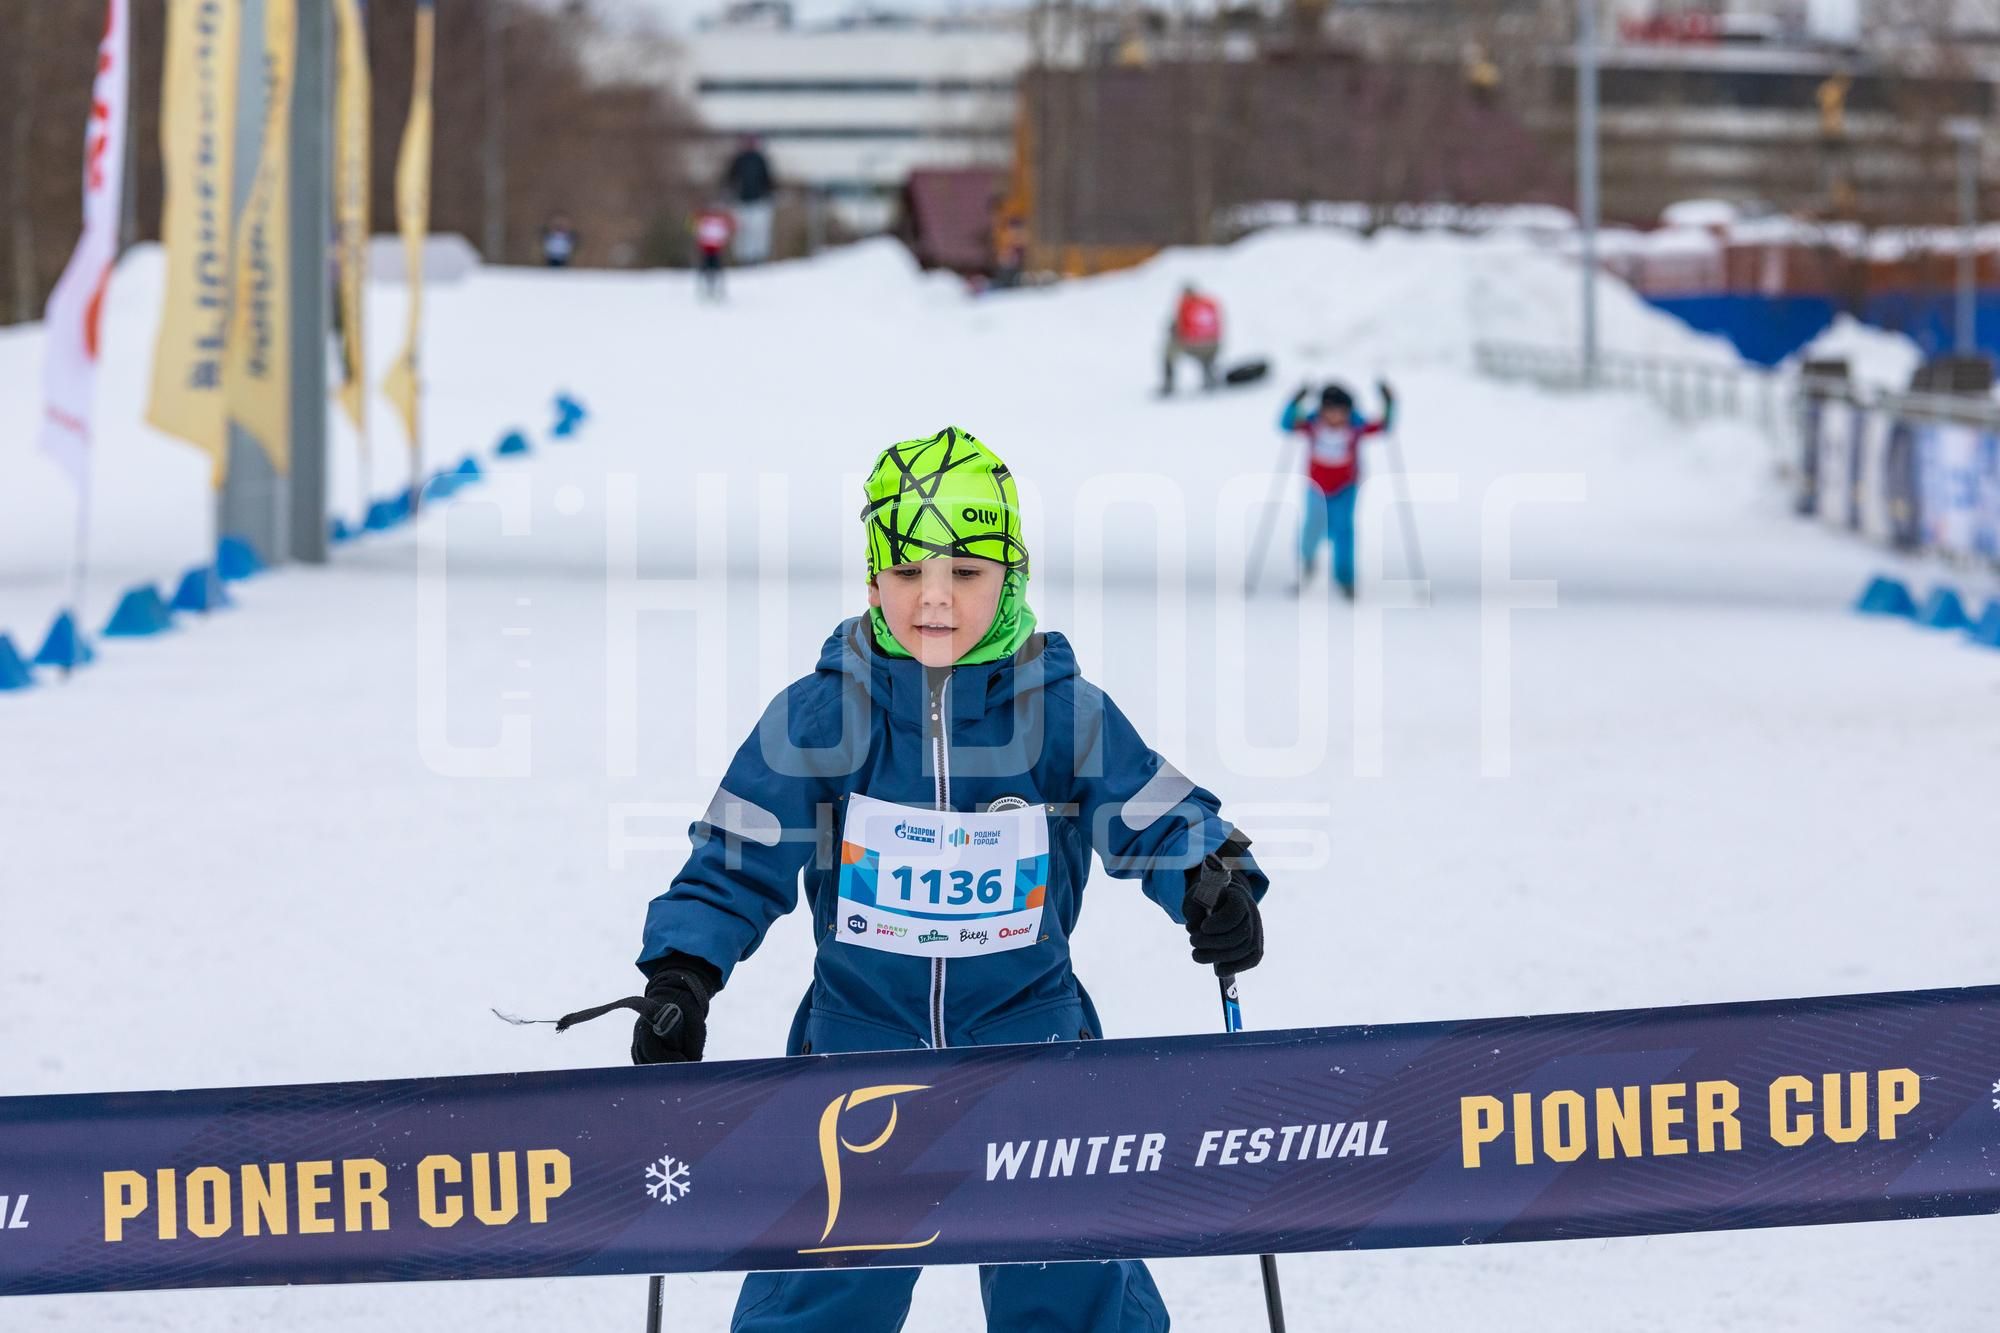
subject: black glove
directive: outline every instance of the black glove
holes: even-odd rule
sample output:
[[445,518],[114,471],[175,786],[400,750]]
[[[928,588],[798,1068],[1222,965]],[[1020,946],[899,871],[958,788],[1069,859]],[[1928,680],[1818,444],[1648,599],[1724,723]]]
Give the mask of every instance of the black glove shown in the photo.
[[1218,976],[1230,976],[1255,968],[1263,957],[1264,937],[1261,915],[1250,880],[1241,865],[1250,843],[1234,831],[1224,845],[1187,873],[1188,888],[1182,907],[1196,964],[1213,966]]
[[632,1045],[632,1062],[638,1065],[700,1061],[705,1046],[707,1014],[711,997],[721,988],[720,972],[704,960],[680,953],[670,953],[653,964],[645,996],[648,1008],[635,1023]]

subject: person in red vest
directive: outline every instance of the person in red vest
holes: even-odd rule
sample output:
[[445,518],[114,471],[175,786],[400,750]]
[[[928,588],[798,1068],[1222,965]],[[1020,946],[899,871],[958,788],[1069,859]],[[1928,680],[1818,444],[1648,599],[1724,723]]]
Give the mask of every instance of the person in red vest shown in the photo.
[[693,227],[694,236],[699,255],[699,270],[700,294],[710,299],[721,300],[723,295],[723,257],[735,233],[735,222],[729,211],[713,203],[695,216]]
[[1184,286],[1169,330],[1163,365],[1162,396],[1170,396],[1174,390],[1176,362],[1183,356],[1193,357],[1201,366],[1204,388],[1213,388],[1217,380],[1217,363],[1222,333],[1222,318],[1219,304],[1190,283]]

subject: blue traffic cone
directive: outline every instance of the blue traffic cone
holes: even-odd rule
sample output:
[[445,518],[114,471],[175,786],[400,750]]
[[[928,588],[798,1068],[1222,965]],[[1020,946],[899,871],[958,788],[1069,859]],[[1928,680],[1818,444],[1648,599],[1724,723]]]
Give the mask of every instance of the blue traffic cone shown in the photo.
[[517,430],[510,432],[503,437],[495,449],[496,456],[514,456],[525,455],[531,452],[529,443],[524,433]]
[[154,585],[146,584],[134,587],[126,592],[102,632],[102,637],[149,637],[172,628],[172,613]]
[[265,571],[265,566],[250,542],[237,536],[223,536],[218,543],[215,569],[219,577],[226,582],[242,581]]
[[34,660],[35,665],[52,667],[67,672],[90,664],[96,656],[86,639],[78,632],[74,617],[67,609],[58,614]]
[[461,461],[456,470],[456,475],[461,479],[461,483],[479,480],[484,476],[478,462],[469,455]]
[[328,539],[330,544],[339,545],[347,543],[353,540],[356,534],[343,518],[335,516],[329,519],[328,530]]
[[377,500],[369,504],[364,526],[367,531],[384,531],[396,526],[399,521],[394,500]]
[[171,602],[171,610],[204,613],[227,608],[233,604],[213,566],[200,566],[187,571],[180,583]]
[[0,632],[0,693],[12,692],[31,688],[35,683],[31,668],[19,655],[10,637]]
[[2000,648],[2000,598],[1994,598],[1988,602],[1980,618],[1968,631],[1970,638],[1976,643],[1993,648]]
[[1954,630],[1970,628],[1972,622],[1958,593],[1948,586],[1939,586],[1929,597],[1918,617],[1918,623],[1928,628]]
[[1856,605],[1856,610],[1863,614],[1908,617],[1914,617],[1917,609],[1915,601],[1906,585],[1900,580],[1887,576],[1876,576],[1869,584]]

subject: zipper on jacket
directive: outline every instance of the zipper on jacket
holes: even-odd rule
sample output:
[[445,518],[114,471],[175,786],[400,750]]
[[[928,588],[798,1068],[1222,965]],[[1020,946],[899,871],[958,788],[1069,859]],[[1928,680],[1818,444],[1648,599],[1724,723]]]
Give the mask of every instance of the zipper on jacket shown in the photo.
[[[948,691],[951,677],[947,672],[942,683],[930,693],[930,724],[934,767],[936,808],[941,812],[950,810],[948,755]],[[946,980],[946,958],[932,958],[929,1009],[931,1047],[942,1050],[946,1045],[943,1008]]]

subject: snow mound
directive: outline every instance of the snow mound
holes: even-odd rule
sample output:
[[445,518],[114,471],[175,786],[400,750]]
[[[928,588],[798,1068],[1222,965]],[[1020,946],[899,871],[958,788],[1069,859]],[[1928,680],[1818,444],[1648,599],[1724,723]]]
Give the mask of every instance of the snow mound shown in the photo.
[[1844,312],[1836,316],[1834,322],[1787,363],[1796,366],[1807,360],[1846,360],[1852,380],[1863,388],[1892,391],[1906,391],[1925,356],[1919,346],[1906,335],[1869,325]]

